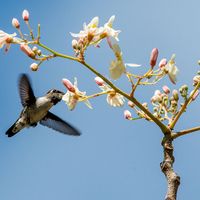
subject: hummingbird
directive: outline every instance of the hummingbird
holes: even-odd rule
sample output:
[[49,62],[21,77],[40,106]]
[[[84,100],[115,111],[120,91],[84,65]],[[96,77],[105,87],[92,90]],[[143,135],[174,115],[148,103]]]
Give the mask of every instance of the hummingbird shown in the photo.
[[54,89],[49,90],[44,96],[36,98],[33,91],[29,77],[25,74],[21,74],[19,80],[18,89],[19,87],[19,94],[23,108],[19,117],[13,125],[6,131],[6,135],[9,137],[13,136],[26,127],[36,127],[38,123],[45,126],[53,129],[57,131],[68,135],[78,136],[81,134],[80,133],[77,129],[67,122],[63,120],[49,111],[53,106],[60,102],[64,93],[58,90]]

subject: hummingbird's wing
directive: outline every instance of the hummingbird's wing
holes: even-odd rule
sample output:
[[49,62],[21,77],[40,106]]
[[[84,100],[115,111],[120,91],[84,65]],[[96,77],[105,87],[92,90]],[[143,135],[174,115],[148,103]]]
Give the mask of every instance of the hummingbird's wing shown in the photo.
[[41,124],[48,127],[65,134],[76,136],[80,136],[80,132],[75,128],[71,125],[63,120],[57,116],[50,112],[48,112],[46,116],[40,121],[40,125]]
[[29,106],[35,103],[36,99],[33,92],[30,81],[27,75],[26,74],[22,74],[19,79],[19,92],[22,105],[25,107],[25,106]]

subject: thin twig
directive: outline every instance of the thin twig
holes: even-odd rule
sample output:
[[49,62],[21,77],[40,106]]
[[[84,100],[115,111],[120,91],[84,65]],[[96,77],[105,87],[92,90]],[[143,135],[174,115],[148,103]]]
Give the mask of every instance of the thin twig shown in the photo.
[[200,126],[196,126],[198,127],[194,127],[189,129],[184,130],[174,133],[172,133],[172,138],[174,139],[184,135],[186,135],[196,131],[199,131],[200,130]]

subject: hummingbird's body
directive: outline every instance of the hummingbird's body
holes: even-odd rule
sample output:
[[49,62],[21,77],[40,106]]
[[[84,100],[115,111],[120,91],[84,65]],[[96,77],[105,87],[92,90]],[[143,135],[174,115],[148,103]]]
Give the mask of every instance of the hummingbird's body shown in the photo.
[[19,83],[19,90],[21,101],[21,102],[24,107],[20,115],[20,116],[14,124],[7,130],[6,135],[8,135],[8,137],[11,137],[17,133],[21,130],[26,127],[30,127],[30,126],[34,127],[36,126],[38,122],[43,125],[65,134],[73,135],[77,136],[80,135],[79,131],[78,131],[73,127],[69,124],[58,117],[49,111],[50,110],[52,106],[56,105],[61,100],[64,93],[57,90],[50,90],[45,96],[37,98],[35,97],[29,80],[27,76],[28,75],[23,74],[20,78]]

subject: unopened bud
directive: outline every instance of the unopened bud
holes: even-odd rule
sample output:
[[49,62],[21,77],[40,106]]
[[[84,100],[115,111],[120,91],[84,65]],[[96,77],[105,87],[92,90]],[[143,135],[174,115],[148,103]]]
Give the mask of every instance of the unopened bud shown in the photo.
[[31,70],[33,71],[37,71],[39,69],[39,65],[36,63],[32,63],[30,66]]
[[22,17],[24,21],[29,21],[29,12],[26,10],[24,10],[22,14]]
[[161,95],[161,94],[160,90],[155,90],[154,95],[154,96]]
[[167,94],[163,94],[161,95],[162,101],[167,107],[168,101],[168,95]]
[[156,48],[152,49],[152,51],[150,57],[150,64],[152,68],[156,65],[157,60],[158,56],[158,52],[159,53],[157,48]]
[[197,75],[193,77],[193,86],[196,86],[200,80],[200,75]]
[[162,87],[163,90],[165,94],[169,94],[170,92],[170,91],[169,87],[165,85],[165,86]]
[[35,45],[32,49],[32,50],[36,55],[38,50],[38,49]]
[[173,99],[177,101],[179,100],[179,95],[177,90],[173,90],[172,93]]
[[166,63],[167,65],[167,60],[168,59],[164,58],[160,60],[162,61],[159,62],[159,67],[161,70],[164,66],[165,68]]
[[62,79],[62,82],[64,85],[70,92],[75,93],[75,88],[73,84],[67,79]]
[[131,112],[129,110],[125,110],[124,113],[125,120],[126,119],[131,120],[132,118]]
[[153,103],[156,103],[157,101],[157,96],[153,96],[151,99],[152,104]]
[[95,79],[94,79],[97,85],[102,86],[104,85],[104,83],[103,79],[99,77],[95,77]]
[[128,101],[128,106],[132,108],[134,108],[135,104],[131,101]]
[[21,50],[27,55],[33,59],[35,58],[35,54],[30,47],[26,44],[21,44],[20,47]]
[[42,51],[40,50],[41,49],[37,50],[37,55],[40,56],[42,55]]
[[15,18],[14,19],[13,17],[12,22],[13,27],[14,27],[18,29],[20,28],[20,24],[18,20]]
[[183,98],[186,98],[188,94],[188,86],[186,85],[185,85],[181,86],[181,88],[179,90],[180,93]]
[[72,41],[72,45],[73,49],[77,49],[78,43],[78,41],[74,39]]

